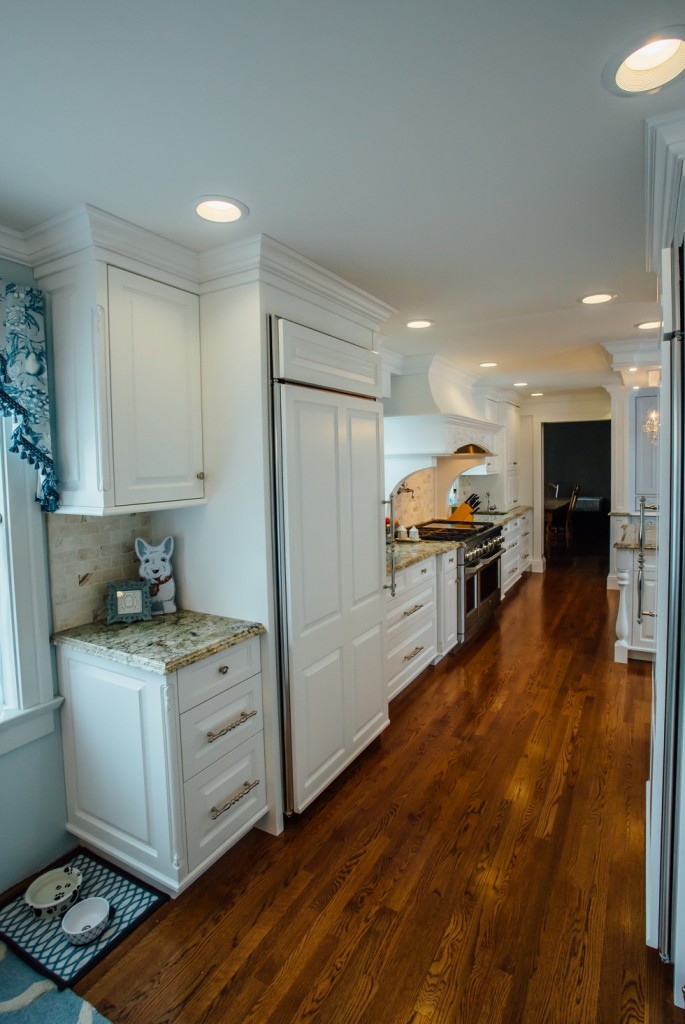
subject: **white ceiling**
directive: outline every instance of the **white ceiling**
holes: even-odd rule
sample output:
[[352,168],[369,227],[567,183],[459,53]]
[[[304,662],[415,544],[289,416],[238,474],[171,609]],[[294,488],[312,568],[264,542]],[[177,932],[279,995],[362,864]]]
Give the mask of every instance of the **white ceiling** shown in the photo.
[[[398,309],[385,331],[388,347],[401,354],[440,353],[483,381],[505,387],[520,379],[545,392],[591,387],[618,380],[602,343],[645,340],[636,323],[658,318],[655,277],[645,270],[644,138],[646,118],[685,108],[684,79],[653,95],[621,99],[602,88],[601,72],[610,55],[651,30],[685,22],[682,0],[254,0],[25,0],[12,17],[5,13],[0,40],[0,226],[20,232],[86,202],[198,251],[263,231]],[[231,225],[204,224],[192,211],[195,196],[218,193],[238,197],[252,212],[245,222]],[[577,297],[598,290],[618,293],[611,306],[583,307]],[[417,315],[436,321],[429,331],[411,332],[402,323]],[[499,362],[495,370],[478,369],[485,359]]]

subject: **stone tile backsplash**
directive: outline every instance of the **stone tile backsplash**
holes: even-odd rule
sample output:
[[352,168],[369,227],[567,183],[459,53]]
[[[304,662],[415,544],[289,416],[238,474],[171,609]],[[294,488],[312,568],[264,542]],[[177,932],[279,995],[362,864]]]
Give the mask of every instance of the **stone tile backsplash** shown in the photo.
[[138,579],[138,560],[134,550],[135,539],[139,536],[154,543],[150,512],[107,517],[56,515],[47,516],[48,544],[53,630],[57,631],[104,618],[108,582]]
[[[414,524],[430,520],[435,517],[435,473],[433,469],[427,469],[418,471],[410,475],[393,490],[395,518],[402,525],[409,527]],[[413,493],[402,492],[398,495],[397,490],[403,486]]]

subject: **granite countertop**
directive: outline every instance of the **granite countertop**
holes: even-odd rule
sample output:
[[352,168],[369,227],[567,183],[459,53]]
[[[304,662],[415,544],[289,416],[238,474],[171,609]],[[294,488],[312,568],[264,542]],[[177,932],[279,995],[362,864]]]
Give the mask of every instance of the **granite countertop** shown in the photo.
[[179,609],[177,613],[155,616],[150,620],[127,624],[119,623],[108,625],[103,622],[80,625],[54,634],[52,640],[55,644],[71,646],[92,654],[159,674],[169,674],[252,637],[265,632],[265,627],[259,623]]
[[[641,545],[636,542],[625,542],[619,541],[614,544],[615,549],[628,550],[640,550]],[[646,542],[644,545],[644,550],[657,550],[657,547],[656,543],[652,543]]]
[[[419,541],[415,542],[401,541],[395,543],[396,561],[396,571],[400,571],[436,555],[453,550],[460,545],[455,541]],[[388,576],[391,572],[390,557],[390,545],[386,549],[386,572]]]
[[496,525],[502,525],[516,518],[526,512],[532,510],[531,506],[520,505],[504,513],[497,513],[497,514],[482,512],[475,513],[473,518],[475,522],[492,522]]

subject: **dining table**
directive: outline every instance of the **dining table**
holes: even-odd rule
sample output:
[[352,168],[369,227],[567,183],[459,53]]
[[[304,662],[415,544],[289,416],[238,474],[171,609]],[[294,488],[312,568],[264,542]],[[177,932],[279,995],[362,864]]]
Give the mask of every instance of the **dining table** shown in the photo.
[[555,513],[568,507],[571,501],[571,495],[561,498],[557,497],[551,498],[546,498],[544,502],[544,540],[545,554],[548,555],[551,549],[552,526]]

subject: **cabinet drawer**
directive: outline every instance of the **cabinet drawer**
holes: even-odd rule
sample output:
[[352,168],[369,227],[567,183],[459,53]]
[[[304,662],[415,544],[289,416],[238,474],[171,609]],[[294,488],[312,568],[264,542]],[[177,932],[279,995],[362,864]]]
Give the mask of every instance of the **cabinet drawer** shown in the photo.
[[181,713],[221,693],[230,687],[259,672],[260,668],[260,656],[259,639],[254,637],[194,663],[178,672],[179,709]]
[[188,847],[189,870],[193,870],[215,851],[242,829],[250,827],[267,808],[263,736],[261,732],[228,753],[218,761],[185,783],[184,789]]
[[404,586],[408,589],[421,582],[434,579],[436,574],[436,561],[434,556],[401,571]]
[[414,588],[406,594],[389,599],[386,616],[386,630],[389,637],[405,627],[409,631],[413,630],[415,624],[434,614],[436,599],[435,584],[431,582],[428,586]]
[[229,751],[263,729],[261,675],[257,674],[182,714],[180,719],[181,725],[181,743],[184,780],[188,780],[213,763]]
[[436,652],[436,622],[434,616],[392,648],[389,643],[386,664],[386,677],[388,685],[388,697],[392,698],[414,679],[424,668],[432,662]]

